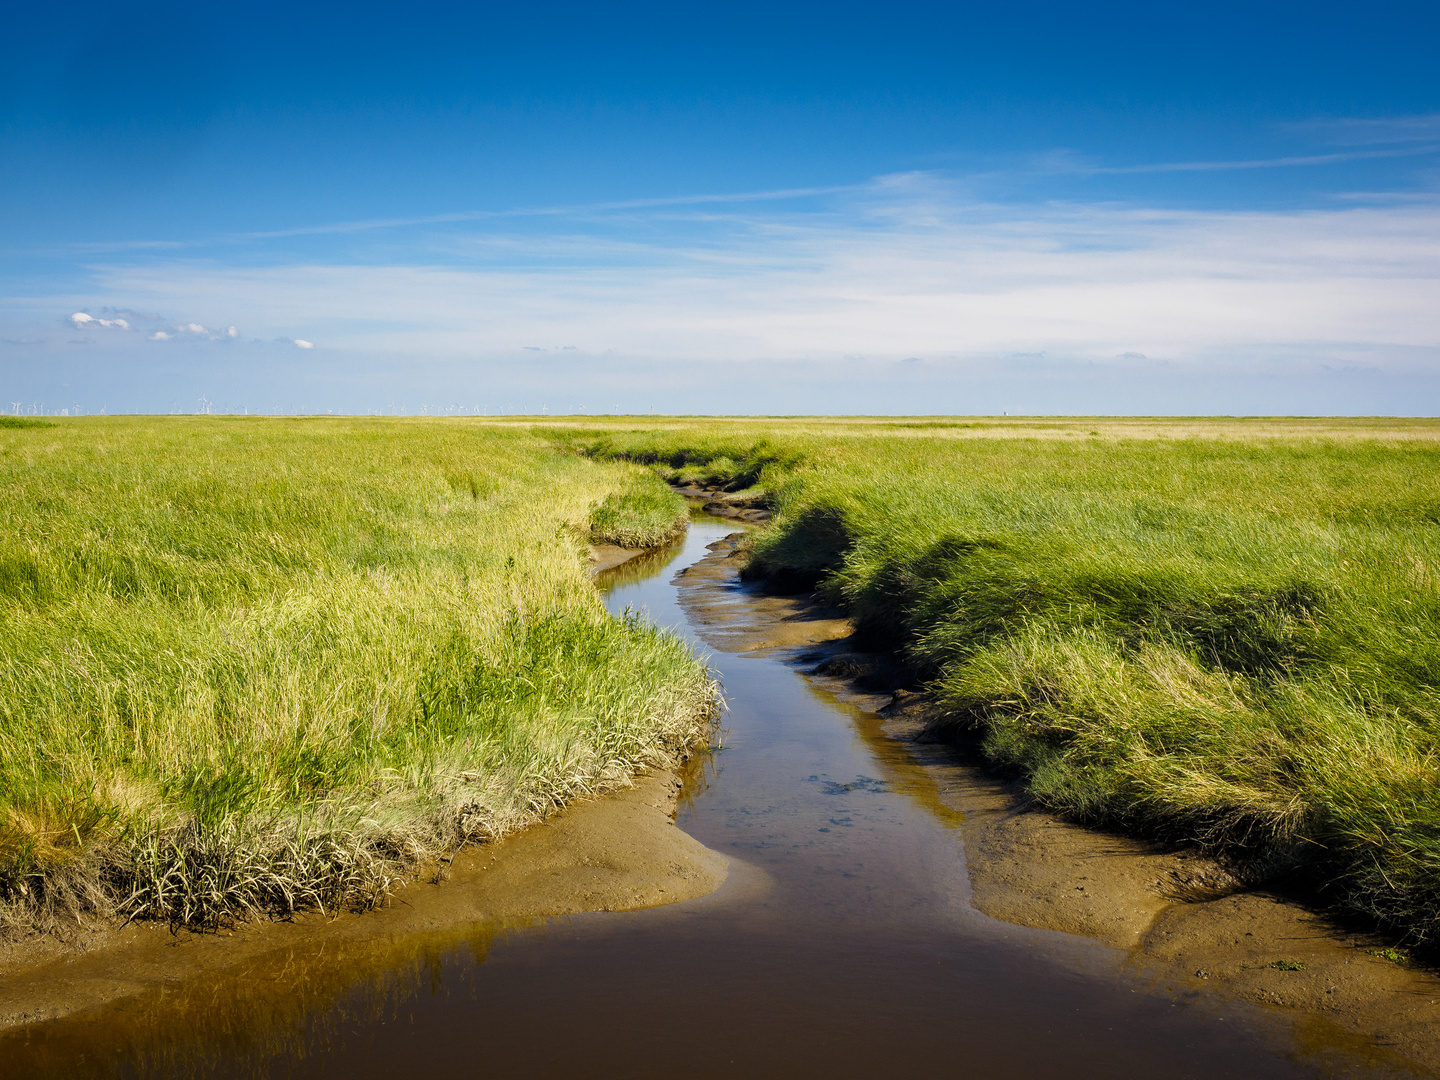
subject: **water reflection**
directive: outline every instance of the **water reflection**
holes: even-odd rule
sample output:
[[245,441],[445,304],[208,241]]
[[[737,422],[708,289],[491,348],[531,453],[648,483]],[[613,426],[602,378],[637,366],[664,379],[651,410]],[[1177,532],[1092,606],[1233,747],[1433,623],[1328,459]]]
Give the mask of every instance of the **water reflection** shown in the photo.
[[440,932],[309,942],[249,960],[215,978],[182,980],[103,1009],[9,1034],[0,1041],[0,1076],[271,1076],[282,1063],[288,1066],[329,1055],[357,1027],[393,1022],[415,999],[466,991],[465,974],[483,964],[492,946],[539,920],[511,920]]

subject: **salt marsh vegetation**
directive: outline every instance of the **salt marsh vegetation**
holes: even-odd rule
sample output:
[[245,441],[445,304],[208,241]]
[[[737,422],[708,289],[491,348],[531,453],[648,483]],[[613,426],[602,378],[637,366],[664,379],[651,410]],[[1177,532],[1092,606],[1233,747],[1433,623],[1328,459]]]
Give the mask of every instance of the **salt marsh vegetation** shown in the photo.
[[747,573],[788,589],[813,587],[848,610],[870,645],[895,650],[938,706],[937,729],[975,741],[992,765],[1020,777],[1036,800],[1077,820],[1206,847],[1255,880],[1280,877],[1307,881],[1324,902],[1398,930],[1412,945],[1434,947],[1440,915],[1440,424],[1424,420],[876,419],[705,421],[576,427],[556,435],[596,459],[646,462],[668,479],[764,492],[777,514],[754,544]]
[[147,917],[205,928],[252,914],[370,904],[424,859],[531,823],[574,796],[624,783],[637,769],[674,763],[708,736],[718,697],[706,670],[674,636],[605,613],[585,573],[589,540],[648,545],[683,527],[683,502],[646,470],[561,454],[529,431],[461,420],[82,418],[0,426],[0,923],[18,932],[77,916]]

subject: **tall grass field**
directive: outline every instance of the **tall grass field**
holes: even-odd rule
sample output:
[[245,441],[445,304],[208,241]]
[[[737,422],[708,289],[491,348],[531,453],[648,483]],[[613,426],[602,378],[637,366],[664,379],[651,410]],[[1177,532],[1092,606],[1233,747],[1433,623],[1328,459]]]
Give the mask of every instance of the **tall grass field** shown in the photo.
[[708,734],[717,700],[706,670],[675,637],[606,613],[587,577],[587,543],[658,544],[684,525],[684,502],[646,469],[563,454],[529,431],[462,421],[171,417],[9,421],[0,426],[0,924],[17,931],[85,912],[207,926],[253,913],[370,903],[420,860],[528,824],[575,795],[619,784],[641,767],[673,763]]
[[993,765],[1019,776],[1039,803],[1079,820],[1209,847],[1257,877],[1301,877],[1337,908],[1376,920],[1433,949],[1440,937],[1440,423],[1429,421],[936,420],[689,422],[669,426],[589,425],[556,436],[597,459],[648,462],[666,477],[768,491],[777,516],[755,543],[747,573],[795,588],[811,586],[849,610],[871,644],[896,650],[939,703],[941,728],[976,739]]

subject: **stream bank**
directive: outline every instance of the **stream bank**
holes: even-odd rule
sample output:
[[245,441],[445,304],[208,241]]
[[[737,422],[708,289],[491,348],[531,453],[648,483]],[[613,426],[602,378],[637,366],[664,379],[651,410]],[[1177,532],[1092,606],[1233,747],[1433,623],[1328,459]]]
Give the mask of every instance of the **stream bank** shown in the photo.
[[[930,736],[933,708],[924,694],[893,689],[895,667],[886,655],[858,650],[846,614],[803,595],[766,595],[763,584],[742,586],[735,566],[744,533],[734,533],[717,543],[707,561],[680,572],[682,602],[708,644],[728,652],[774,657],[802,668],[816,684],[874,717],[878,732],[903,747],[933,782],[935,801],[958,815],[973,906],[990,917],[1020,926],[1080,935],[1127,952],[1131,965],[1181,994],[1201,994],[1282,1009],[1344,1041],[1394,1050],[1427,1072],[1440,1073],[1440,980],[1430,971],[1386,959],[1384,939],[1348,930],[1283,893],[1244,887],[1223,865],[1194,850],[1170,849],[1076,825],[1034,807],[1018,784],[995,778],[974,754]],[[735,603],[737,590],[747,594],[744,605]]]
[[282,921],[254,921],[218,933],[172,932],[155,923],[131,925],[57,943],[31,958],[18,950],[0,958],[0,1030],[84,1015],[114,1003],[145,1014],[165,1000],[183,1016],[186,996],[210,997],[216,985],[232,984],[237,977],[272,979],[298,964],[317,982],[354,978],[354,969],[375,965],[381,973],[409,951],[404,943],[479,925],[505,925],[592,911],[633,911],[707,895],[726,881],[729,861],[676,828],[673,819],[683,779],[673,772],[638,777],[633,786],[602,797],[577,801],[544,821],[492,843],[459,850],[449,863],[431,866],[375,910],[331,917],[317,911]]

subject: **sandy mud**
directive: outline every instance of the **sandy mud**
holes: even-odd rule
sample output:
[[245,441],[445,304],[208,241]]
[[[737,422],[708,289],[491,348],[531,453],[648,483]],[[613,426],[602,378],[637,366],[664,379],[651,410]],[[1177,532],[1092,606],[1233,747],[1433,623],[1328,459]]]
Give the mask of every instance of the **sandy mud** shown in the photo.
[[353,957],[354,952],[401,937],[484,923],[497,923],[590,911],[631,911],[711,894],[727,877],[728,860],[685,834],[672,823],[681,780],[670,772],[639,778],[634,786],[602,798],[575,803],[542,823],[494,843],[460,851],[451,864],[434,866],[392,897],[386,908],[332,919],[316,912],[287,922],[254,922],[220,934],[174,933],[152,923],[41,943],[11,943],[0,956],[0,1028],[62,1017],[87,1008],[264,963],[267,957],[282,957],[290,964],[297,946],[316,956]]
[[729,493],[714,487],[707,488],[696,485],[676,486],[677,491],[685,497],[692,507],[700,509],[709,516],[757,524],[770,520],[772,514],[768,505],[768,496],[763,493]]
[[[873,737],[900,745],[926,774],[924,799],[959,819],[974,906],[987,915],[1014,924],[1087,936],[1128,953],[1139,975],[1187,993],[1236,998],[1290,1012],[1330,1043],[1347,1042],[1352,1053],[1396,1054],[1424,1070],[1440,1074],[1440,980],[1433,972],[1383,958],[1383,940],[1350,932],[1284,894],[1244,888],[1223,866],[1195,851],[1161,850],[1144,842],[1080,827],[1033,808],[1017,786],[994,778],[962,749],[928,739],[929,706],[923,695],[894,690],[894,668],[885,657],[853,650],[852,627],[842,614],[806,596],[769,596],[761,587],[737,585],[741,532],[711,546],[712,555],[678,576],[682,603],[707,645],[731,653],[773,653],[806,667],[818,684],[869,711],[875,719]],[[735,603],[737,587],[747,593],[747,603]]]
[[592,578],[646,554],[650,549],[627,548],[609,544],[593,544],[591,548],[589,567]]

